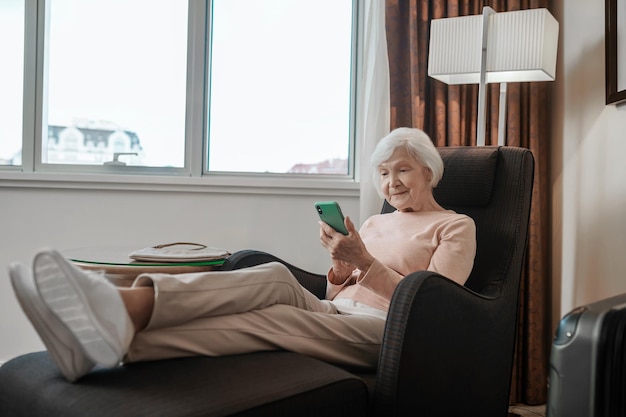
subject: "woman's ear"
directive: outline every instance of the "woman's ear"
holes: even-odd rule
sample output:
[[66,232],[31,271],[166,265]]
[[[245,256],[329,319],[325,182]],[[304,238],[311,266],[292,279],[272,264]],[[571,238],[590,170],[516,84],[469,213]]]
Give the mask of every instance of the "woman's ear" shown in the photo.
[[428,167],[425,166],[426,174],[426,178],[429,183],[432,183],[433,175],[433,174],[432,170]]

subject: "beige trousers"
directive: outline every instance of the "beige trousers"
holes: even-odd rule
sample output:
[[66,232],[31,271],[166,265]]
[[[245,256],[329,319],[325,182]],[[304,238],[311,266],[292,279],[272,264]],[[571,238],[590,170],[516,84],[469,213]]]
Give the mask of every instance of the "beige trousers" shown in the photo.
[[127,353],[126,360],[132,362],[201,355],[212,356],[239,354],[271,350],[285,350],[300,353],[339,365],[372,368],[376,367],[385,324],[385,320],[371,316],[340,314],[329,300],[321,300],[303,288],[284,265],[275,262],[245,269],[172,275],[168,274],[141,274],[132,286],[153,286],[155,291],[155,304],[151,319],[146,329],[137,333]]

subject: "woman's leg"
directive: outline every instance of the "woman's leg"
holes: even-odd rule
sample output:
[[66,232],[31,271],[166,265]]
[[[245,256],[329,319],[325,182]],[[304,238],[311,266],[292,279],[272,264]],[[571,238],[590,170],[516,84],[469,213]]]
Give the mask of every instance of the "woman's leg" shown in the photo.
[[168,274],[144,274],[139,276],[133,285],[133,289],[144,288],[152,288],[154,292],[154,304],[149,322],[145,328],[149,330],[157,328],[177,326],[202,317],[220,316],[243,313],[279,304],[288,305],[304,310],[329,313],[336,313],[335,307],[328,301],[322,301],[302,287],[288,269],[280,263],[274,262],[253,267],[231,271],[220,271],[174,275]]
[[136,288],[121,288],[119,289],[122,300],[134,327],[135,332],[143,330],[149,322],[154,306],[154,288],[150,287],[138,287]]
[[[252,351],[270,349],[304,349],[308,339],[327,345],[332,341],[354,343],[342,336],[343,330],[332,336],[322,323],[331,317],[342,317],[330,302],[320,300],[300,286],[288,269],[280,263],[272,263],[235,271],[178,275],[157,274],[138,277],[134,292],[121,291],[101,276],[80,270],[55,251],[43,251],[36,256],[34,263],[34,281],[43,302],[70,331],[92,362],[105,366],[116,366],[124,356],[141,358],[142,333],[158,332],[159,327],[168,327],[175,345],[180,343],[187,355],[203,353],[206,347],[218,346],[213,354],[228,354],[233,350]],[[158,337],[148,341],[157,351],[166,352],[162,358],[181,355],[168,351],[168,345],[159,348]],[[141,332],[135,333],[135,324],[139,329],[145,325],[152,302],[153,306],[147,327]],[[298,317],[310,317],[311,321],[293,322]],[[133,350],[140,353],[128,353],[135,339],[139,339]],[[219,344],[213,345],[212,335],[216,335]],[[192,328],[192,321],[201,325],[196,329]],[[289,339],[301,341],[291,345]],[[146,357],[153,357],[149,348]],[[291,335],[290,331],[297,331],[296,336]],[[275,311],[288,313],[270,314]],[[184,330],[190,325],[191,332]],[[362,343],[355,337],[356,344]]]
[[124,360],[132,362],[165,359],[169,358],[201,355],[208,356],[217,356],[239,354],[271,350],[285,350],[303,354],[343,366],[347,366],[372,369],[376,367],[385,324],[385,319],[358,315],[330,314],[313,312],[282,304],[277,304],[269,307],[240,314],[200,318],[172,327],[147,330],[137,333]]

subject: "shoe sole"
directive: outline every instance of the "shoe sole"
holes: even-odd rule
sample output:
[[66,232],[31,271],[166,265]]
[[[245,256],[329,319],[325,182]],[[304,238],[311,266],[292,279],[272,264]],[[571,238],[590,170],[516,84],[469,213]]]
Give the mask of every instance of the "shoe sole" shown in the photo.
[[34,297],[39,297],[29,270],[18,264],[10,264],[9,269],[9,275],[13,289],[19,304],[46,347],[50,355],[59,368],[61,372],[68,381],[73,382],[90,371],[95,364],[89,363],[80,343],[64,324],[47,307],[40,298],[34,300]]
[[76,280],[86,278],[78,275],[71,265],[57,252],[53,251],[39,253],[34,260],[35,282],[43,300],[56,315],[69,329],[80,343],[88,357],[96,363],[108,367],[115,367],[119,364],[124,354],[115,342],[115,337],[110,335],[91,308],[88,298]]

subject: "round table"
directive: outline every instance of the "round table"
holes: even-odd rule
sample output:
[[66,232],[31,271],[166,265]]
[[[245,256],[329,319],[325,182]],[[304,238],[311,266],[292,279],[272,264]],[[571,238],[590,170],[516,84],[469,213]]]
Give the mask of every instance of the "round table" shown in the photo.
[[170,273],[174,274],[196,272],[204,272],[214,270],[223,264],[224,260],[196,262],[153,262],[137,261],[130,258],[129,254],[143,246],[119,245],[112,246],[98,246],[75,248],[60,251],[63,256],[82,269],[94,271],[103,271],[106,277],[115,284],[121,286],[130,286],[137,276],[143,273]]

